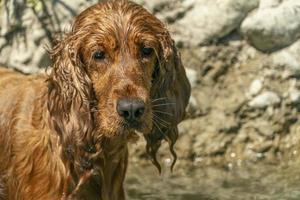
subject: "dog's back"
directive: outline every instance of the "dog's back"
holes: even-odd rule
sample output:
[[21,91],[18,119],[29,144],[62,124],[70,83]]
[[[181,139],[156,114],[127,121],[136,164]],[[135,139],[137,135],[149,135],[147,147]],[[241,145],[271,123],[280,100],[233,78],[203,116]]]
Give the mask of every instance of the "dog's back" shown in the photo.
[[21,74],[5,68],[0,68],[0,161],[1,165],[0,166],[0,181],[3,181],[0,184],[3,193],[3,185],[4,179],[3,177],[7,168],[11,155],[11,144],[12,144],[11,140],[12,134],[11,136],[11,131],[13,124],[12,117],[16,117],[17,107],[18,100],[22,97],[21,90],[18,89],[19,88],[21,89],[21,85],[19,85],[21,81],[26,77]]
[[0,68],[0,126],[3,132],[3,128],[5,124],[8,125],[5,123],[5,119],[11,119],[11,115],[13,114],[12,109],[17,107],[16,103],[20,101],[18,100],[23,97],[24,90],[22,90],[24,87],[24,83],[26,79],[26,76],[8,69],[2,68]]
[[[47,122],[43,117],[47,114],[46,109],[46,100],[47,89],[46,76],[42,75],[25,75],[8,69],[0,68],[0,200],[15,199],[25,200],[34,199],[58,199],[58,188],[61,188],[61,173],[63,169],[59,159],[53,157],[53,153],[49,147],[50,134],[47,128]],[[57,170],[54,173],[53,169]]]
[[[47,89],[45,79],[46,81],[46,77],[41,75],[25,75],[14,71],[9,69],[1,68],[0,66],[0,144],[4,144],[8,142],[6,135],[12,131],[17,125],[20,120],[26,120],[28,124],[33,124],[29,123],[32,119],[30,117],[33,113],[34,103],[36,103],[38,99],[41,95],[46,94],[44,89]],[[0,162],[1,160],[1,153],[3,152],[0,145]]]

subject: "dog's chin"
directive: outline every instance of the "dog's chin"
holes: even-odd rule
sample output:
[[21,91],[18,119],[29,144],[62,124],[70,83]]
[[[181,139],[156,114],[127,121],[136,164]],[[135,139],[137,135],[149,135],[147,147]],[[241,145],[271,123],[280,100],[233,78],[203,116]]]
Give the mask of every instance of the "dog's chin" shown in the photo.
[[104,135],[104,136],[109,138],[116,137],[126,137],[131,134],[135,133],[140,135],[150,133],[151,131],[152,126],[144,122],[140,121],[141,122],[130,123],[123,121],[119,120],[121,121],[118,121],[113,124],[107,125],[100,127],[99,128],[99,133]]
[[126,137],[131,134],[136,132],[140,132],[142,130],[137,128],[127,126],[125,125],[120,125],[120,126],[112,128],[107,129],[101,128],[99,132],[103,134],[104,136],[108,138],[119,137]]
[[121,132],[122,131],[126,133],[132,133],[141,134],[145,134],[151,131],[150,127],[149,129],[147,125],[147,124],[139,122],[135,122],[137,123],[132,123],[130,124],[126,123],[122,124],[121,128]]

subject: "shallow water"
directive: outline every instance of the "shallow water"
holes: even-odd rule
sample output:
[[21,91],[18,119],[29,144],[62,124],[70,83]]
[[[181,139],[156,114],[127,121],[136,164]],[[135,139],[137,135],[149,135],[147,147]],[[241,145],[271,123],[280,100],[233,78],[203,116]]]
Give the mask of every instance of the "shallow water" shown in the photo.
[[165,173],[160,176],[153,166],[149,165],[141,166],[137,164],[131,164],[127,176],[126,187],[129,200],[300,200],[300,162],[293,162],[283,165],[251,165],[240,167],[234,167],[230,169],[207,167],[188,167],[176,168],[174,173],[170,174],[166,168],[164,171]]

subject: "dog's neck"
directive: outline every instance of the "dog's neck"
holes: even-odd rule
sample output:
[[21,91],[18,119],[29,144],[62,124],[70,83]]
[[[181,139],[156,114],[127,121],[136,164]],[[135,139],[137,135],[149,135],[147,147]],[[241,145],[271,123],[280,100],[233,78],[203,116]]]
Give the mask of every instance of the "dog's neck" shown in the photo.
[[[60,190],[62,200],[67,199],[77,199],[83,197],[86,199],[117,200],[125,199],[123,184],[127,167],[128,157],[128,153],[127,144],[129,140],[136,137],[134,133],[122,134],[116,135],[112,137],[102,137],[102,139],[95,144],[96,148],[91,147],[92,151],[79,154],[70,155],[75,156],[74,163],[65,154],[68,150],[68,146],[64,146],[62,143],[62,136],[58,133],[54,129],[45,99],[47,95],[42,95],[36,103],[41,105],[35,107],[40,109],[33,111],[37,114],[35,115],[42,114],[39,121],[44,123],[39,123],[34,127],[37,129],[43,130],[49,134],[49,144],[47,145],[49,148],[49,158],[56,162],[57,168],[63,176],[60,184],[62,188]],[[91,158],[87,164],[87,166],[81,166],[80,172],[76,171],[74,166],[81,161],[86,162],[86,157]],[[48,93],[45,89],[44,94]],[[98,135],[102,133],[94,133]],[[73,177],[75,173],[77,177]]]
[[[66,199],[71,198],[88,197],[92,199],[101,196],[101,200],[119,200],[124,199],[124,193],[123,184],[127,167],[128,157],[127,141],[128,141],[127,136],[116,136],[111,138],[103,137],[103,140],[97,145],[101,147],[99,152],[94,152],[83,154],[94,158],[88,160],[87,166],[82,166],[80,174],[76,174],[77,178],[74,178],[74,163],[71,163],[63,156],[64,148],[60,142],[60,137],[58,134],[52,133],[52,137],[51,143],[57,146],[55,149],[61,149],[59,153],[64,164],[65,168],[70,177],[66,177],[66,182],[64,188],[64,194]],[[75,160],[85,160],[85,156],[80,158],[75,158]],[[97,188],[94,188],[96,184]],[[118,196],[111,196],[116,195]]]

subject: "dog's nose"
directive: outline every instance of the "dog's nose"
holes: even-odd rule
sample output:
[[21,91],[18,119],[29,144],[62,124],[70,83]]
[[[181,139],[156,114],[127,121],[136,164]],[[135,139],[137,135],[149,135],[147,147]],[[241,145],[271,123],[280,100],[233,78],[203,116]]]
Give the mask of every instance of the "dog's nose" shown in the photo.
[[134,121],[140,119],[143,114],[144,114],[145,108],[145,104],[142,100],[138,99],[122,99],[118,101],[117,106],[117,110],[118,114],[122,117],[127,121]]

